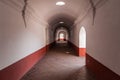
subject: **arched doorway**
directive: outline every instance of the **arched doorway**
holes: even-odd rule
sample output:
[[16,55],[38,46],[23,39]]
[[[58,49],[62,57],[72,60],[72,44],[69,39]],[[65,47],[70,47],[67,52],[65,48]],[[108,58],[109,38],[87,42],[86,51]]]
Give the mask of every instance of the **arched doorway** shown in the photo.
[[86,31],[84,27],[82,26],[80,30],[79,37],[79,56],[80,56],[84,57],[86,54]]
[[66,41],[66,33],[62,31],[60,33],[59,31],[58,38],[59,40],[63,40]]
[[57,29],[57,30],[55,34],[57,35],[55,37],[56,43],[67,43],[68,39],[68,32],[65,28],[61,27],[63,28]]

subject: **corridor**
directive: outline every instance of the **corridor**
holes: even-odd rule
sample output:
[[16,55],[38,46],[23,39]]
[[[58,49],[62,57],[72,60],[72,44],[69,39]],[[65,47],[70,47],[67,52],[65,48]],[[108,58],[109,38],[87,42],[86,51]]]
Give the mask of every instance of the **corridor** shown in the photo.
[[79,57],[75,55],[75,52],[73,48],[64,43],[55,44],[57,45],[52,48],[52,49],[47,52],[46,56],[33,67],[21,80],[95,80],[93,76],[93,73],[92,73],[86,69],[85,64],[85,57]]
[[0,0],[0,80],[120,80],[120,22],[120,0]]

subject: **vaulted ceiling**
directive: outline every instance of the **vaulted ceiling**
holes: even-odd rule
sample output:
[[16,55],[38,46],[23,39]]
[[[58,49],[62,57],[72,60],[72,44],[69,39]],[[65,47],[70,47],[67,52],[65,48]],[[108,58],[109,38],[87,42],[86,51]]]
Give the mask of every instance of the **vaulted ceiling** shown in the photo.
[[60,1],[58,0],[29,0],[28,3],[31,7],[33,7],[36,12],[37,13],[38,13],[40,17],[45,19],[46,20],[47,20],[53,17],[54,16],[56,16],[58,14],[65,14],[75,18],[79,16],[84,10],[86,8],[90,5],[87,4],[89,4],[89,0],[61,0],[63,1],[67,4],[63,6],[56,6],[56,2]]
[[[64,6],[58,6],[57,7],[56,2],[60,1],[58,0],[28,0],[27,3],[30,8],[31,6],[31,10],[33,10],[32,12],[36,14],[40,19],[46,21],[50,26],[51,27],[54,29],[57,29],[55,28],[61,25],[66,27],[70,29],[71,29],[71,27],[77,19],[83,16],[84,16],[85,12],[87,12],[87,10],[91,7],[95,7],[97,4],[98,3],[102,1],[107,1],[105,0],[60,0],[62,1],[66,3]],[[60,21],[64,22],[64,24],[60,24],[59,22],[62,22]]]

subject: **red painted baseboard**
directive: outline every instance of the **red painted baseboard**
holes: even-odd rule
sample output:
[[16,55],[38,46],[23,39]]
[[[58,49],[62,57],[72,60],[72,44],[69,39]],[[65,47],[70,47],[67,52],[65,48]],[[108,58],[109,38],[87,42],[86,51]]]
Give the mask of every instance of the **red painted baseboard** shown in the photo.
[[79,56],[84,57],[86,56],[86,48],[79,48]]
[[115,73],[106,67],[96,60],[87,54],[86,55],[86,65],[88,69],[92,71],[95,75],[97,79],[98,80],[120,80],[120,76]]
[[4,69],[0,71],[0,80],[20,80],[21,77],[29,70],[34,66],[32,65],[35,65],[37,61],[41,60],[39,59],[43,59],[42,58],[45,54],[46,50],[46,47],[45,47],[41,49],[32,54],[17,62]]

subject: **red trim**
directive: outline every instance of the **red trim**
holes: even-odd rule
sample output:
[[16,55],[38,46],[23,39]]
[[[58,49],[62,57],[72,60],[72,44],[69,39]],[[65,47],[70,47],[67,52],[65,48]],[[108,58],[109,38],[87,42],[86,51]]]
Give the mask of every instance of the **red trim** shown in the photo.
[[79,56],[84,57],[86,56],[86,48],[79,48]]
[[96,60],[87,54],[86,55],[86,65],[88,68],[89,69],[93,72],[94,72],[98,79],[96,80],[120,80],[120,76],[115,73],[106,67]]
[[59,38],[61,39],[58,39],[58,41],[65,41],[67,40],[63,38]]
[[46,47],[43,48],[30,55],[15,63],[4,69],[0,71],[0,80],[20,80],[20,79],[27,71],[33,67],[33,65],[35,65],[37,61],[41,60],[39,59],[43,59],[42,58],[45,54],[46,50]]

